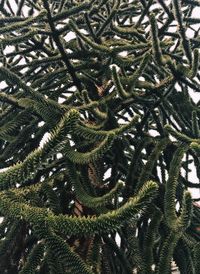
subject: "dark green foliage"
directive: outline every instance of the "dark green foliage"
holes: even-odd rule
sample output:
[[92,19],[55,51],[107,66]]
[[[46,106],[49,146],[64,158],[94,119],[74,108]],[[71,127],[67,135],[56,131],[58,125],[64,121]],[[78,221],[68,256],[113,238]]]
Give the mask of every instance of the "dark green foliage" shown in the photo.
[[21,271],[18,273],[22,274],[35,273],[36,270],[38,266],[39,265],[44,253],[44,244],[40,242],[41,243],[36,244],[32,249],[31,252],[27,258],[27,262],[26,263],[23,267]]
[[[167,274],[171,273],[171,262],[175,261],[181,274],[200,274],[200,215],[199,198],[192,198],[189,188],[199,189],[200,185],[191,176],[191,169],[196,170],[196,180],[200,179],[200,160],[199,103],[194,101],[190,93],[200,92],[199,55],[199,19],[193,16],[196,7],[200,6],[199,1],[128,0],[55,0],[3,0],[0,4],[0,167],[0,273],[54,274]],[[189,39],[188,30],[192,33]]]

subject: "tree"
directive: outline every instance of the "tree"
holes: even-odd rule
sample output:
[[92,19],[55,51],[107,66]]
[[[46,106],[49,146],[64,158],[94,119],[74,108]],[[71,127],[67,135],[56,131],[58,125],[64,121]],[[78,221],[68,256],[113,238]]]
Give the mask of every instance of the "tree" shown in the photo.
[[0,273],[40,273],[105,274],[146,273],[171,274],[171,261],[175,261],[181,273],[200,273],[199,259],[200,247],[200,210],[196,199],[191,198],[189,188],[199,189],[199,183],[190,180],[191,166],[195,169],[199,180],[200,154],[199,103],[194,102],[190,92],[200,92],[199,55],[199,18],[192,17],[194,11],[200,4],[197,0],[172,1],[118,0],[85,1],[47,0],[36,1],[24,0],[2,0],[0,6],[1,63],[0,70],[1,89],[0,94],[0,169],[0,212],[2,219],[0,226]]

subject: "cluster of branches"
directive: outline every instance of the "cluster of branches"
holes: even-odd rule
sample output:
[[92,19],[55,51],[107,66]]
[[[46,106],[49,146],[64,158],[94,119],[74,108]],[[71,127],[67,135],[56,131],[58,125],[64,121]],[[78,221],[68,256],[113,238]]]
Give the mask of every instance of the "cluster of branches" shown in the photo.
[[[125,274],[129,273],[148,274],[171,274],[171,260],[175,261],[181,273],[200,273],[199,259],[200,253],[200,210],[196,199],[192,199],[188,188],[200,189],[199,183],[190,180],[191,164],[200,180],[200,157],[199,103],[192,100],[190,92],[200,93],[199,55],[199,18],[190,17],[200,4],[198,0],[148,0],[92,0],[88,1],[48,0],[2,0],[0,4],[0,85],[0,169],[0,213],[2,220],[0,227],[0,273],[24,273]],[[49,134],[47,140],[41,145],[42,136]],[[188,39],[188,31],[194,34]]]

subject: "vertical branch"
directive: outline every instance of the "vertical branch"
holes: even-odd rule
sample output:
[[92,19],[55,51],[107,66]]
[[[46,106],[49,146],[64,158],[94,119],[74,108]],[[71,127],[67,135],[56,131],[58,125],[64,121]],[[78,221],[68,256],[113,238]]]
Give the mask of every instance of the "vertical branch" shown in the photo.
[[150,15],[151,32],[151,36],[152,44],[153,54],[156,62],[160,65],[162,65],[163,60],[162,55],[161,47],[160,46],[160,42],[158,36],[158,27],[156,21],[155,15],[153,14]]
[[47,11],[47,14],[48,22],[52,32],[52,36],[60,53],[67,68],[69,73],[71,76],[74,83],[77,87],[80,93],[82,90],[82,85],[80,80],[77,76],[75,71],[72,65],[67,56],[63,46],[60,40],[59,35],[53,22],[52,15],[51,17],[51,12],[49,7],[48,0],[43,0],[43,2],[44,6]]
[[181,164],[182,159],[185,152],[187,148],[187,145],[183,144],[176,150],[176,151],[173,157],[171,164],[170,163],[169,177],[166,184],[165,198],[164,203],[164,208],[165,216],[168,226],[172,228],[176,225],[177,218],[176,209],[176,191],[177,183],[179,175]]
[[178,27],[180,35],[182,39],[182,44],[184,52],[190,63],[191,65],[192,61],[192,55],[190,45],[190,43],[186,36],[184,23],[183,22],[183,17],[181,9],[181,4],[180,6],[181,1],[177,0],[174,0],[172,1],[174,10],[174,15],[178,23]]

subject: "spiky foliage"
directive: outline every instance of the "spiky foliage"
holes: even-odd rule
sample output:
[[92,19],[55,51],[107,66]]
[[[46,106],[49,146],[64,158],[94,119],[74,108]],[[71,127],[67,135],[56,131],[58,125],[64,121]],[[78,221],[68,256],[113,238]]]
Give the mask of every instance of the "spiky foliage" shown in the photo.
[[175,261],[181,273],[199,273],[200,207],[188,190],[200,188],[199,183],[190,179],[191,167],[196,171],[196,178],[200,179],[199,166],[200,141],[199,118],[199,102],[194,102],[191,94],[200,91],[199,56],[199,18],[195,18],[193,12],[200,6],[199,1],[157,0],[87,0],[78,1],[56,0],[1,0],[0,7],[0,168],[0,273],[112,274],[152,274],[170,274],[171,262]]

